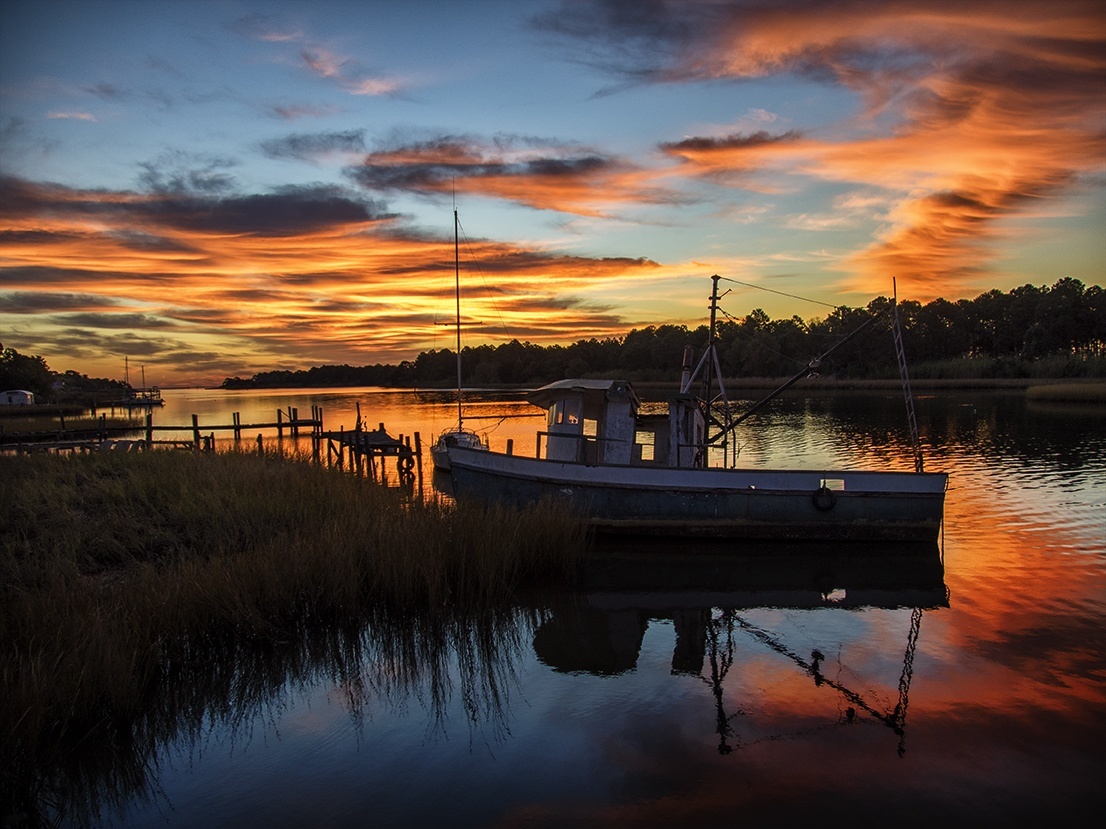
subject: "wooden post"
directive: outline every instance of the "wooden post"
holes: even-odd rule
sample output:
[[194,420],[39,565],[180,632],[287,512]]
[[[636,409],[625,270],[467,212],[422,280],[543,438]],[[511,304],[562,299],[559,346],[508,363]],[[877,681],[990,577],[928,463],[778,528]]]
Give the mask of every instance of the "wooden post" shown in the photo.
[[241,417],[239,412],[234,412],[232,416],[234,439],[236,444],[240,441],[241,435]]
[[152,437],[153,429],[152,424],[153,416],[152,411],[148,411],[145,416],[146,423],[145,424],[145,438],[146,448],[149,449],[152,447]]
[[256,437],[257,450],[259,455],[260,456],[264,454],[263,441],[262,434],[258,433]]
[[299,429],[298,408],[294,408],[290,407],[289,409],[292,423],[291,434],[293,439],[298,439],[299,435]]
[[415,459],[417,475],[418,490],[421,496],[423,489],[423,477],[422,458],[421,435],[417,430],[414,434],[415,448]]
[[101,414],[99,417],[99,438],[102,442],[106,437],[106,414]]
[[513,439],[508,437],[506,444],[506,453],[508,456],[513,455]]
[[198,417],[195,413],[191,415],[192,424],[193,442],[195,450],[200,450],[201,446],[201,438],[198,423]]
[[278,440],[283,440],[283,428],[282,424],[283,410],[279,409],[277,411],[277,422]]
[[354,459],[354,465],[356,473],[359,477],[363,474],[364,462],[364,447],[362,426],[362,422],[359,415],[353,433],[353,439],[351,445],[351,452]]

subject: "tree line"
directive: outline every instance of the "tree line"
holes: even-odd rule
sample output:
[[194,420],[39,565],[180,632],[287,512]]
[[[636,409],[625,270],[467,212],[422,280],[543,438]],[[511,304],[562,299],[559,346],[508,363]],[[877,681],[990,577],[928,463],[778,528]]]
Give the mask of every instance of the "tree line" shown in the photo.
[[[991,290],[972,299],[898,302],[904,345],[913,378],[994,378],[1106,376],[1106,290],[1066,276],[1050,286],[1025,285],[1006,292]],[[880,296],[861,309],[840,306],[822,318],[804,320],[798,316],[774,320],[759,308],[740,318],[722,314],[716,329],[720,366],[726,378],[777,378],[793,376],[872,317],[879,315],[879,321],[830,355],[817,371],[843,379],[897,378],[898,370],[889,328],[891,300]],[[618,377],[640,382],[678,380],[685,347],[691,345],[700,356],[708,338],[708,326],[659,325],[636,329],[621,337],[584,339],[566,346],[542,346],[515,340],[495,346],[487,344],[462,349],[462,379],[466,386],[535,386],[566,377]],[[449,388],[456,384],[456,352],[443,349],[421,352],[414,360],[365,366],[325,365],[302,370],[264,371],[247,378],[225,378],[222,388],[383,386],[397,388]],[[43,400],[120,395],[128,385],[118,380],[91,378],[73,371],[53,372],[42,357],[22,354],[12,348],[0,348],[0,390],[26,389]]]
[[0,347],[0,390],[23,390],[33,392],[38,402],[90,402],[105,399],[120,398],[129,387],[127,383],[107,378],[92,378],[72,370],[61,372],[51,370],[46,360],[42,356],[22,354],[13,348]]
[[[1085,287],[1081,281],[1066,276],[1049,287],[1027,285],[1005,292],[995,289],[969,300],[902,301],[897,304],[911,375],[920,378],[1106,376],[1106,291],[1100,286]],[[804,320],[798,316],[773,320],[760,308],[739,319],[723,314],[715,329],[721,368],[726,378],[779,378],[796,374],[875,315],[881,319],[834,352],[819,368],[820,373],[844,379],[897,378],[898,366],[889,329],[892,300],[880,296],[861,309],[840,306],[822,318]],[[540,346],[515,340],[495,346],[486,344],[462,349],[462,375],[465,386],[536,385],[567,377],[615,376],[636,381],[677,381],[685,347],[691,344],[700,355],[710,334],[707,326],[664,325],[635,329],[622,337],[584,339],[567,346]],[[367,366],[327,365],[301,370],[265,371],[248,378],[226,378],[223,388],[377,386],[400,388],[442,388],[456,385],[456,352],[446,349],[421,352],[414,360]]]

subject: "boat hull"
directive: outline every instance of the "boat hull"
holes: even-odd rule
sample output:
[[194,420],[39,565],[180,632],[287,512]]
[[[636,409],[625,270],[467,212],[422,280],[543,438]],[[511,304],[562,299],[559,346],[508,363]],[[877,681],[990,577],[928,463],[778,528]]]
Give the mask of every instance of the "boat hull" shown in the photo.
[[940,529],[947,478],[944,473],[881,472],[842,470],[804,471],[793,470],[703,469],[613,465],[594,466],[450,448],[449,461],[455,497],[522,506],[545,500],[563,503],[586,517],[595,530],[606,533],[761,539],[937,540]]

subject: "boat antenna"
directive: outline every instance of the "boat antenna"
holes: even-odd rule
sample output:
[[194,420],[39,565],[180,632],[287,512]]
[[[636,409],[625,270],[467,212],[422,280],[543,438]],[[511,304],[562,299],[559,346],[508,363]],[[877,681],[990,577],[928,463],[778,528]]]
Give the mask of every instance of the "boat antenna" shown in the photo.
[[[712,293],[710,297],[710,320],[707,346],[694,370],[690,372],[684,371],[681,383],[680,393],[687,393],[702,370],[703,374],[701,398],[704,416],[709,425],[717,426],[719,430],[715,436],[706,440],[708,446],[721,441],[725,455],[727,445],[726,438],[732,430],[731,416],[723,379],[723,374],[717,352],[717,314],[720,309],[718,303],[721,298],[730,292],[728,288],[721,296],[718,290],[721,277],[716,274],[712,276]],[[721,402],[723,418],[720,422],[713,411],[716,402]],[[716,396],[713,392],[713,385],[716,380],[719,390]]]

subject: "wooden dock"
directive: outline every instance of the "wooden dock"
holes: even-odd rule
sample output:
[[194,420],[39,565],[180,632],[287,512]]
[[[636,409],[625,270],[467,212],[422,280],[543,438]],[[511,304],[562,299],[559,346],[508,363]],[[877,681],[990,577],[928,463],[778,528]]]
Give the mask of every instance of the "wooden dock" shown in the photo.
[[[310,438],[312,459],[368,477],[386,485],[392,483],[386,467],[391,464],[397,484],[410,489],[417,481],[419,492],[423,488],[421,435],[391,437],[381,422],[376,430],[365,429],[358,404],[356,427],[351,430],[325,431],[322,407],[312,405],[310,417],[301,418],[297,408],[277,410],[275,420],[261,423],[243,423],[239,412],[233,413],[231,423],[201,424],[198,415],[193,414],[189,425],[154,425],[152,412],[146,413],[143,425],[110,428],[102,415],[98,426],[67,430],[63,416],[58,429],[29,434],[0,434],[0,451],[33,452],[140,451],[159,447],[203,451],[215,451],[217,433],[228,434],[237,447],[245,438],[254,441],[259,455],[267,452],[263,431],[276,431],[278,451],[282,452],[285,435],[298,445],[301,438]],[[158,439],[157,434],[171,433],[190,433],[191,439]]]

